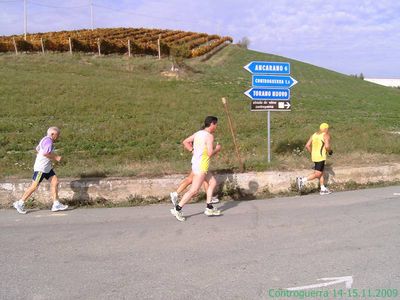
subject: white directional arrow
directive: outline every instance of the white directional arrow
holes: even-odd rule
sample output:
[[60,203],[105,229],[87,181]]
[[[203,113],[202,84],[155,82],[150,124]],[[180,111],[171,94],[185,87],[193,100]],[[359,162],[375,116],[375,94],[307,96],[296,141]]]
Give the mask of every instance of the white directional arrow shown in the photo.
[[252,89],[250,89],[244,92],[244,94],[250,98],[251,99],[252,99],[252,95],[250,93]]
[[292,291],[304,290],[311,289],[319,288],[328,286],[333,285],[344,282],[347,289],[351,288],[353,283],[353,279],[352,276],[343,276],[345,277],[340,277],[324,278],[316,279],[319,281],[331,281],[317,284],[310,285],[298,287],[287,288],[287,290]]
[[294,85],[298,83],[297,79],[296,81],[293,77],[290,78],[294,81],[293,82],[289,87],[290,88],[294,86]]
[[291,106],[290,102],[285,102],[285,105],[284,103],[285,108],[289,109]]

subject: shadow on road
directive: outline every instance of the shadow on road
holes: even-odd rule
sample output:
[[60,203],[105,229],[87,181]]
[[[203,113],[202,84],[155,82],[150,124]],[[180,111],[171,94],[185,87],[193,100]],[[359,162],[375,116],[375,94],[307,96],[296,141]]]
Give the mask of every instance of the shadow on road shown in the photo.
[[234,200],[232,201],[228,201],[224,202],[220,207],[217,208],[223,212],[233,208],[237,206],[242,202],[238,200]]
[[202,211],[200,212],[189,215],[185,215],[185,218],[188,219],[195,216],[202,215],[205,213]]

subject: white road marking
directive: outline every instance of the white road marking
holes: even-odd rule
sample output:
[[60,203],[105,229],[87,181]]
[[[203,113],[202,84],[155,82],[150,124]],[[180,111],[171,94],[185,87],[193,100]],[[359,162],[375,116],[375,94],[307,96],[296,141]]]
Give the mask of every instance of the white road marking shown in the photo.
[[287,290],[292,291],[304,290],[311,289],[319,288],[328,286],[333,285],[344,282],[346,286],[347,289],[350,289],[353,283],[353,279],[352,276],[343,276],[345,277],[341,277],[321,278],[316,280],[321,281],[331,281],[329,282],[322,283],[310,285],[298,287],[287,288]]
[[63,213],[52,213],[54,214],[46,215],[35,215],[35,218],[49,217],[58,216],[67,216],[67,214]]

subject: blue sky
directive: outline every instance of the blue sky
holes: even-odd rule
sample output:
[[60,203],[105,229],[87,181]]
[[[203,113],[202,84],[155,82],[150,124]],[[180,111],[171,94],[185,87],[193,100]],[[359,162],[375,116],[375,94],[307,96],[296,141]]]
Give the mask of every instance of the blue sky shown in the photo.
[[[93,0],[94,10],[94,27],[142,27],[168,29],[178,29],[232,36],[236,42],[246,36],[250,41],[250,49],[284,56],[313,64],[346,74],[358,74],[362,72],[365,77],[386,78],[400,78],[400,0],[291,0],[256,0],[252,1],[238,0],[170,0],[166,1],[158,0],[109,1],[103,0]],[[28,32],[42,32],[86,28],[90,28],[90,0],[28,0]],[[0,0],[0,35],[20,34],[24,31],[23,18],[23,0]]]

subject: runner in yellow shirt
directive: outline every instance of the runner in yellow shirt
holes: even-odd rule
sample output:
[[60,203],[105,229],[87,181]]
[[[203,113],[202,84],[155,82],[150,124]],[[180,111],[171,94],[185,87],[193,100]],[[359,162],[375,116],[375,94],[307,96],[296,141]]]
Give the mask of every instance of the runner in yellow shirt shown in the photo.
[[315,172],[307,177],[297,177],[296,182],[299,190],[301,190],[308,181],[315,179],[319,179],[320,185],[320,195],[330,194],[331,192],[324,184],[324,170],[327,154],[332,155],[333,151],[331,150],[329,129],[329,125],[326,123],[321,123],[319,131],[315,132],[309,139],[305,147],[306,147],[307,151],[311,153],[311,158],[315,165],[314,168]]

